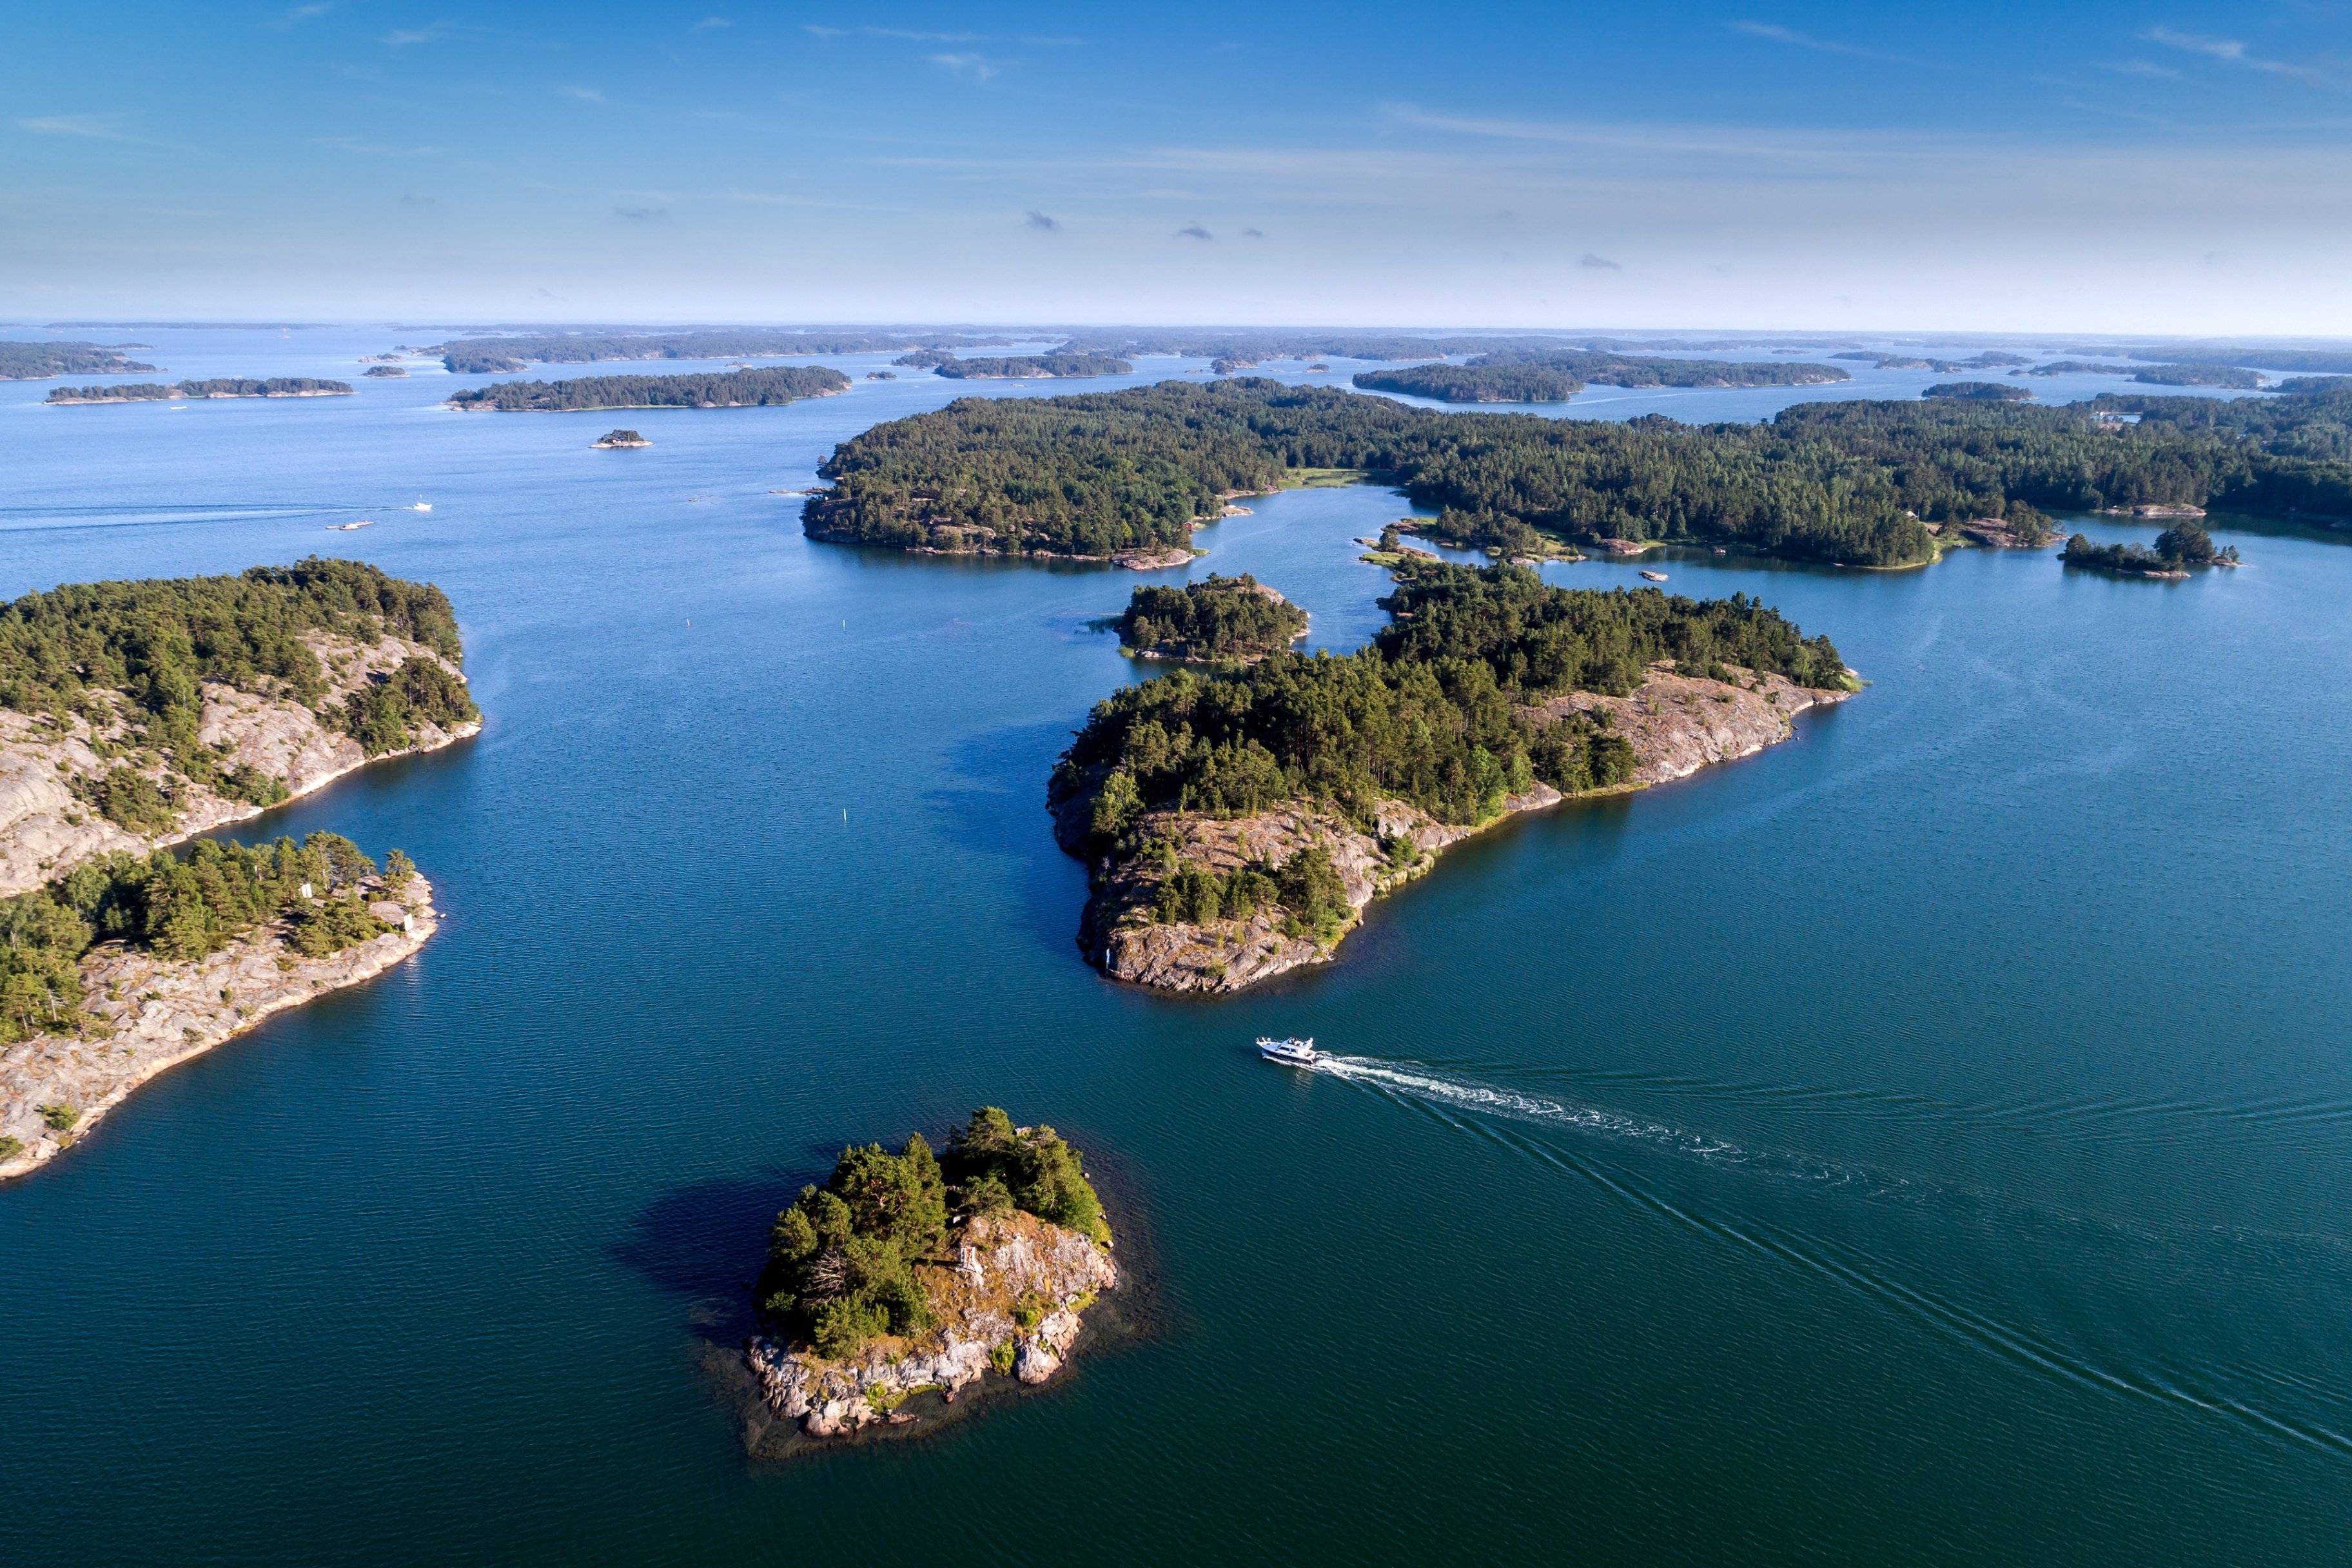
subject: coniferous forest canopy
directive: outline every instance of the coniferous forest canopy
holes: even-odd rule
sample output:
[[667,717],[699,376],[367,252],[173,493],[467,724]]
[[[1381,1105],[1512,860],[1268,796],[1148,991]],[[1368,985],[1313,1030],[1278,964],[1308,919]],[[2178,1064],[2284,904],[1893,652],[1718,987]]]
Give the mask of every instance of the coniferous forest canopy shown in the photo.
[[1287,649],[1308,627],[1307,613],[1268,589],[1248,574],[1232,577],[1214,574],[1180,586],[1149,585],[1137,588],[1118,624],[1122,646],[1139,654],[1192,661],[1213,661],[1252,658]]
[[[351,734],[371,756],[404,748],[419,723],[452,726],[479,716],[463,683],[434,659],[415,658],[335,705],[327,672],[303,636],[319,630],[369,643],[389,634],[415,641],[455,663],[462,655],[455,616],[438,587],[395,579],[364,563],[311,557],[289,567],[256,567],[240,575],[71,584],[23,596],[0,610],[0,707],[36,716],[83,715],[101,728],[118,716],[128,721],[124,762],[94,783],[92,805],[108,818],[134,832],[162,832],[173,819],[169,782],[177,777],[260,805],[282,797],[283,785],[246,767],[224,771],[215,752],[197,742],[206,681],[288,699],[317,710],[327,725]],[[153,752],[165,766],[163,787],[131,763],[140,750]]]
[[1131,374],[1134,366],[1125,359],[1096,353],[1051,353],[1043,355],[961,358],[951,353],[940,353],[932,366],[940,377],[968,379],[1082,378]]
[[101,374],[154,373],[156,366],[126,359],[121,349],[77,340],[52,342],[0,342],[0,380],[38,380],[70,374]]
[[58,404],[95,402],[258,397],[290,397],[352,395],[354,389],[346,382],[306,377],[279,377],[272,378],[216,378],[184,381],[172,384],[146,383],[52,388],[46,400]]
[[1019,1210],[1108,1244],[1111,1233],[1079,1154],[1050,1127],[1017,1128],[1001,1108],[982,1107],[936,1157],[927,1141],[915,1133],[895,1155],[877,1143],[845,1148],[825,1184],[806,1186],[772,1226],[768,1264],[754,1289],[760,1311],[789,1339],[829,1358],[848,1355],[877,1334],[918,1334],[937,1321],[916,1264],[951,1262],[950,1220]]
[[[0,1043],[89,1027],[78,963],[99,942],[115,940],[174,962],[202,958],[272,922],[285,921],[289,943],[305,956],[322,957],[394,928],[372,913],[360,882],[378,875],[376,866],[347,837],[320,831],[298,844],[289,837],[257,847],[205,839],[181,851],[159,850],[145,858],[117,852],[85,862],[49,886],[0,900]],[[394,849],[382,876],[394,891],[415,873],[405,856]]]
[[1532,569],[1409,562],[1397,568],[1397,589],[1381,603],[1394,618],[1369,645],[1348,655],[1281,653],[1202,675],[1188,669],[1124,688],[1097,706],[1058,764],[1049,794],[1057,802],[1098,784],[1091,830],[1099,849],[1114,846],[1146,810],[1178,809],[1239,817],[1292,800],[1322,801],[1363,822],[1381,799],[1402,799],[1446,823],[1481,823],[1538,780],[1570,794],[1620,782],[1631,773],[1632,753],[1623,740],[1580,715],[1540,723],[1525,710],[1571,689],[1622,695],[1637,688],[1653,661],[1670,658],[1686,673],[1723,675],[1733,665],[1821,689],[1843,689],[1849,678],[1836,648],[1747,596],[1700,602],[1654,590],[1570,590],[1546,585]]
[[776,405],[846,391],[852,383],[841,372],[822,366],[790,366],[732,372],[707,372],[662,376],[631,375],[592,376],[554,382],[507,382],[455,393],[446,400],[453,408],[504,411],[565,411],[650,407],[718,407]]
[[1592,381],[1622,387],[1711,387],[1822,384],[1852,379],[1847,372],[1830,365],[1785,362],[1737,362],[1638,357],[1612,353],[1557,350],[1498,349],[1459,366],[1442,363],[1358,374],[1352,379],[1358,388],[1401,393],[1457,403],[1565,402]]
[[1045,554],[1091,554],[1186,543],[1192,522],[1216,515],[1223,496],[1274,489],[1295,468],[1360,468],[1391,480],[1424,507],[1508,518],[1558,536],[1732,545],[1792,558],[1889,567],[1933,560],[1937,544],[1924,522],[2007,517],[2023,507],[2048,511],[2172,501],[2273,517],[2296,512],[2352,519],[2352,465],[2341,454],[2347,395],[2336,391],[2252,400],[2235,416],[2202,412],[2211,399],[2154,399],[2137,424],[2099,416],[2120,403],[2037,409],[1963,400],[1824,402],[1795,405],[1764,423],[1687,426],[1656,415],[1622,423],[1429,410],[1328,388],[1297,388],[1253,378],[1041,399],[971,399],[875,427],[839,446],[820,472],[833,486],[806,503],[804,524],[816,536],[906,547],[929,545],[938,528],[993,530],[999,547]]

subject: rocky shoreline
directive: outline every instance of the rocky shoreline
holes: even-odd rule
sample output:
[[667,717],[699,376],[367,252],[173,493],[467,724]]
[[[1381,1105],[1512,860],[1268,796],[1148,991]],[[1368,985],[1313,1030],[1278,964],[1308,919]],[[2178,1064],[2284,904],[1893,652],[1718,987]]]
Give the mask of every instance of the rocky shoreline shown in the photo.
[[[0,710],[0,898],[38,887],[89,858],[120,850],[142,855],[271,809],[200,788],[184,787],[173,803],[179,809],[169,832],[152,836],[137,834],[100,816],[71,785],[100,778],[118,764],[92,746],[120,735],[120,723],[100,726],[80,714],[62,724]],[[290,801],[373,762],[440,749],[479,732],[479,720],[448,729],[422,724],[411,747],[371,757],[352,737],[328,728],[314,710],[285,697],[268,697],[216,683],[205,686],[198,741],[219,751],[223,766],[247,765],[282,784]],[[456,666],[419,643],[389,635],[370,644],[316,631],[305,638],[332,678],[331,700],[341,700],[413,658],[431,658],[462,679]],[[140,771],[160,781],[162,766],[151,764]]]
[[1080,1337],[1083,1316],[1100,1292],[1116,1289],[1120,1278],[1106,1249],[1081,1234],[1024,1212],[972,1215],[952,1236],[952,1261],[918,1266],[937,1325],[917,1337],[877,1337],[849,1356],[832,1360],[756,1335],[744,1346],[744,1361],[765,1408],[811,1438],[840,1437],[871,1427],[912,1426],[915,1417],[901,1406],[919,1395],[936,1394],[950,1405],[992,1373],[1027,1386],[1043,1384],[1062,1368]]
[[[1525,794],[1507,797],[1498,816],[1475,826],[1441,823],[1402,800],[1381,802],[1371,834],[1317,802],[1288,802],[1252,817],[1221,818],[1172,811],[1148,814],[1139,834],[1173,843],[1182,862],[1223,874],[1256,862],[1280,865],[1307,848],[1325,848],[1341,879],[1351,913],[1328,941],[1286,932],[1278,911],[1200,923],[1160,921],[1153,915],[1160,878],[1136,862],[1092,861],[1079,941],[1087,959],[1113,979],[1166,992],[1233,993],[1304,965],[1328,961],[1370,901],[1427,870],[1446,847],[1525,811],[1542,809],[1570,797],[1541,784]],[[1602,718],[1633,746],[1637,763],[1631,782],[1602,793],[1622,793],[1687,776],[1707,766],[1748,756],[1792,736],[1794,715],[1853,694],[1800,687],[1782,677],[1734,669],[1729,681],[1682,675],[1662,660],[1629,697],[1572,691],[1527,711],[1531,719],[1558,720],[1577,710]],[[1087,787],[1054,804],[1055,837],[1066,852],[1085,858],[1096,787]]]
[[[303,957],[287,943],[282,925],[238,941],[198,962],[173,963],[110,942],[93,951],[80,964],[89,1011],[101,1026],[81,1036],[40,1035],[0,1047],[0,1134],[22,1146],[0,1161],[0,1181],[29,1173],[73,1145],[137,1088],[162,1073],[247,1032],[274,1014],[375,976],[415,953],[439,928],[430,884],[421,875],[395,891],[376,879],[363,884],[373,912],[398,928],[320,958]],[[67,1127],[54,1126],[44,1111],[60,1106],[74,1113]]]

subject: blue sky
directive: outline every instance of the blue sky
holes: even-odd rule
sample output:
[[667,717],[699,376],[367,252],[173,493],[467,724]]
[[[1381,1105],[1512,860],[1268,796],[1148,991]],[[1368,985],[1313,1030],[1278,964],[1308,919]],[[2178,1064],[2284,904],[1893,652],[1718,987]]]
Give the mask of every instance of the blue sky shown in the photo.
[[110,315],[428,320],[1045,321],[2352,333],[2352,6],[2338,4],[1289,5],[499,5],[373,0],[257,5],[83,3],[12,7],[0,65],[0,320]]

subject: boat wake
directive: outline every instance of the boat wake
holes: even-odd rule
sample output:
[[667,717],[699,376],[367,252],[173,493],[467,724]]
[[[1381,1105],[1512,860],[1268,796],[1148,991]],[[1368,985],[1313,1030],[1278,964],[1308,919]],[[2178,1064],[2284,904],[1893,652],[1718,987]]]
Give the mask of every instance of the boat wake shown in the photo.
[[[2178,1283],[2177,1270],[2219,1271],[2218,1289],[2234,1294],[2280,1276],[2347,1278],[2345,1248],[2336,1239],[2203,1228],[2183,1235],[2042,1208],[1974,1189],[1807,1155],[1766,1150],[1636,1115],[1500,1087],[1415,1062],[1322,1053],[1302,1069],[1445,1112],[1466,1113],[1465,1129],[1489,1119],[1565,1130],[1779,1183],[1795,1182],[1873,1204],[1883,1216],[1878,1226],[1860,1225],[1861,1210],[1843,1208],[1822,1218],[1825,1235],[1793,1227],[1752,1201],[1719,1213],[1713,1199],[1671,1192],[1632,1169],[1586,1157],[1545,1139],[1477,1128],[1517,1152],[1596,1184],[1637,1208],[1743,1252],[1802,1270],[2004,1363],[2096,1394],[2143,1400],[2227,1422],[2342,1458],[2352,1458],[2352,1393],[2322,1353],[2302,1373],[2280,1365],[2281,1345],[2146,1342],[2095,1346],[2083,1338],[2080,1322],[2049,1315],[2032,1268],[2045,1247],[2096,1252],[2125,1273]],[[1893,1258],[1921,1255],[1922,1226],[1949,1267],[1934,1281],[1906,1278]]]

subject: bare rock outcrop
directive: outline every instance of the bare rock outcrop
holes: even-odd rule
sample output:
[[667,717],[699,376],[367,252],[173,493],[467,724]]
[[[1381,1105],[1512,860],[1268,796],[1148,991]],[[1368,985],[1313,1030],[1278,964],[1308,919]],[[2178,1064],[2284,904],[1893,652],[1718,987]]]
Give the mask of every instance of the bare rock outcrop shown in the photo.
[[1048,1380],[1066,1362],[1080,1334],[1082,1315],[1100,1292],[1116,1287],[1119,1276],[1106,1251],[1087,1237],[1023,1212],[975,1215],[953,1234],[953,1259],[917,1265],[938,1323],[919,1337],[876,1337],[850,1357],[829,1359],[759,1336],[746,1345],[745,1360],[765,1404],[813,1437],[836,1436],[895,1418],[904,1401],[915,1394],[938,1391],[950,1400],[993,1370],[1032,1385]]
[[0,1134],[21,1146],[0,1161],[0,1180],[26,1173],[59,1154],[148,1079],[250,1029],[270,1015],[376,975],[416,952],[438,929],[429,882],[414,875],[400,889],[363,884],[375,914],[397,927],[325,957],[307,958],[287,943],[282,925],[265,929],[197,962],[173,963],[111,942],[95,949],[81,961],[81,978],[97,1026],[78,1035],[43,1035],[0,1047]]
[[[1162,921],[1155,913],[1161,871],[1135,860],[1094,862],[1079,941],[1089,960],[1118,980],[1165,991],[1231,993],[1306,964],[1327,961],[1371,900],[1428,869],[1444,849],[1516,814],[1553,805],[1565,797],[1541,783],[1525,794],[1507,797],[1496,816],[1475,826],[1442,823],[1402,800],[1380,803],[1371,832],[1317,803],[1289,802],[1255,816],[1231,819],[1163,810],[1144,816],[1136,837],[1170,843],[1181,863],[1224,875],[1250,865],[1280,867],[1306,849],[1321,847],[1339,874],[1350,914],[1327,939],[1297,932],[1279,908],[1210,921]],[[1684,675],[1662,660],[1630,696],[1570,692],[1523,711],[1541,723],[1580,710],[1601,718],[1633,746],[1636,763],[1629,789],[1683,778],[1706,766],[1750,755],[1791,735],[1793,716],[1815,705],[1843,701],[1851,691],[1804,689],[1781,677],[1733,669],[1729,681]],[[1056,838],[1068,852],[1085,858],[1094,792],[1087,788],[1054,804]]]
[[[175,779],[172,792],[177,810],[169,831],[152,837],[133,833],[104,817],[74,790],[123,764],[123,757],[100,757],[98,745],[121,742],[131,732],[126,715],[75,716],[64,722],[0,710],[0,898],[38,887],[93,856],[121,850],[142,854],[257,815],[266,808]],[[289,798],[304,795],[373,761],[353,738],[328,726],[317,711],[286,696],[251,692],[216,682],[205,685],[197,740],[218,752],[224,770],[246,765],[282,784]],[[330,708],[413,658],[435,660],[463,679],[455,666],[425,645],[389,635],[371,643],[314,631],[305,638],[329,675],[331,690],[322,706]],[[479,731],[478,721],[448,729],[421,725],[408,752],[433,751]],[[161,784],[164,764],[150,760],[138,770]]]

